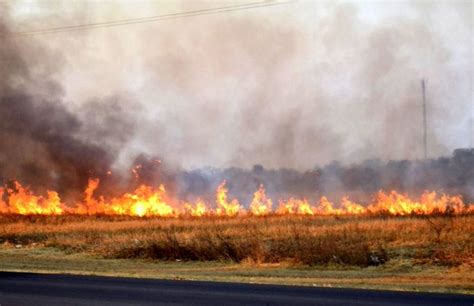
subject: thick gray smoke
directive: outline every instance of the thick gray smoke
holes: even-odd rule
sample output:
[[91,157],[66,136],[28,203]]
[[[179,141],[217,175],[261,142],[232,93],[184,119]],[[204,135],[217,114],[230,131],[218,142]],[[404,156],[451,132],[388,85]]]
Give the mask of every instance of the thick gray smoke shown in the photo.
[[[61,56],[56,54],[55,57],[33,40],[17,40],[10,37],[6,19],[2,19],[0,25],[0,75],[0,180],[4,182],[11,180],[17,180],[24,184],[31,185],[35,190],[56,189],[66,199],[74,197],[84,188],[89,177],[105,177],[117,155],[114,145],[122,142],[128,134],[127,117],[121,111],[119,103],[115,100],[107,101],[92,101],[87,104],[94,108],[93,112],[86,107],[82,115],[88,115],[85,124],[79,116],[71,113],[65,106],[64,94],[61,85],[53,78],[58,68],[57,63],[61,61]],[[84,135],[94,134],[96,142],[83,140]],[[0,7],[1,17],[5,18],[6,7]]]
[[[138,122],[138,128],[121,147],[115,167],[126,167],[139,154],[158,155],[176,167],[193,168],[206,166],[225,167],[250,167],[255,163],[270,168],[284,167],[304,170],[336,160],[346,163],[359,162],[369,158],[392,159],[416,159],[422,156],[422,124],[420,79],[427,79],[429,153],[431,157],[448,155],[455,149],[469,145],[469,118],[473,111],[472,102],[472,3],[468,1],[444,2],[400,2],[389,4],[373,2],[328,2],[296,1],[292,4],[117,27],[22,38],[15,41],[35,40],[49,56],[42,60],[56,63],[54,78],[61,89],[69,111],[80,115],[88,101],[109,101],[111,96],[123,101],[122,111],[131,122]],[[11,4],[11,26],[16,31],[165,14],[235,4],[232,0],[219,3],[211,1],[141,2],[136,5],[118,1],[99,3],[40,2],[27,4]],[[101,143],[98,135],[88,133],[85,139]],[[108,125],[115,120],[106,120]]]
[[[260,163],[265,169],[287,168],[266,176],[293,177],[300,183],[291,192],[317,187],[323,192],[349,187],[339,174],[331,174],[321,182],[314,176],[301,173],[336,160],[346,165],[370,159],[391,160],[412,160],[422,157],[421,104],[420,79],[428,78],[428,125],[429,152],[431,157],[446,156],[455,149],[469,145],[469,119],[473,112],[472,83],[472,2],[442,2],[359,3],[297,1],[288,5],[109,28],[26,37],[10,36],[10,32],[155,15],[233,4],[210,1],[141,2],[132,6],[128,2],[76,3],[48,2],[11,3],[0,8],[0,128],[0,177],[5,180],[15,178],[32,185],[59,189],[62,193],[83,186],[89,176],[108,177],[114,186],[124,180],[114,174],[126,174],[133,163],[149,164],[142,179],[151,182],[161,180],[172,181],[177,190],[190,195],[200,188],[215,188],[215,181],[235,176],[232,171],[210,170],[212,185],[203,181],[207,174],[190,183],[191,169],[209,166],[219,168],[235,167],[248,168]],[[147,156],[158,156],[168,168],[158,166]],[[259,179],[253,179],[247,189],[254,191]],[[367,189],[374,190],[378,187],[365,179]],[[269,188],[276,190],[284,187],[274,181]],[[412,180],[408,170],[402,177]],[[331,163],[335,172],[338,163]],[[304,175],[307,181],[295,178]],[[106,175],[112,169],[114,177]]]

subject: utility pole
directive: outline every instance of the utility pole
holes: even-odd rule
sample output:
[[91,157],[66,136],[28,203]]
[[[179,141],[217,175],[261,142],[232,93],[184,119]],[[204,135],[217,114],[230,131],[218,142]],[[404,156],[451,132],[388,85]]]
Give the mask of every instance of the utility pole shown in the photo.
[[427,114],[426,99],[426,83],[425,79],[421,79],[422,95],[422,102],[423,122],[423,155],[425,160],[426,160],[428,155],[427,148],[427,119],[426,112]]
[[474,115],[472,109],[471,111],[469,123],[469,146],[471,150],[474,149],[473,141],[474,139],[474,118],[473,120]]

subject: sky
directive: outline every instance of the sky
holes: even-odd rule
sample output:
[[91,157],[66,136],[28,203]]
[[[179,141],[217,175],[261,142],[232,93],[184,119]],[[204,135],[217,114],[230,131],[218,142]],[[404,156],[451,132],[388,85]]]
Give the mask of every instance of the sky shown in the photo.
[[[39,76],[30,89],[38,98],[51,96],[51,86],[45,86],[40,76],[47,74],[49,83],[53,83],[56,100],[79,118],[83,124],[75,136],[95,144],[121,143],[108,146],[117,152],[116,168],[128,164],[137,154],[144,153],[159,157],[168,163],[185,168],[206,167],[250,167],[257,163],[269,168],[309,169],[335,160],[345,163],[354,163],[369,159],[418,159],[422,157],[421,79],[427,79],[428,150],[430,158],[450,154],[454,149],[469,146],[473,136],[469,121],[474,111],[473,88],[473,6],[471,1],[300,1],[273,6],[114,27],[15,38],[18,44],[32,44],[26,59],[33,75]],[[73,25],[152,16],[247,3],[252,1],[23,1],[7,2],[9,31],[19,32]]]

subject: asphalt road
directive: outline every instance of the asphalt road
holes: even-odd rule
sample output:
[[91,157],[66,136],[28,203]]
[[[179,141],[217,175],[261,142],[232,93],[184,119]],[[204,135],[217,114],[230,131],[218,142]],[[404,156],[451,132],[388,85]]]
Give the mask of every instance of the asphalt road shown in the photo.
[[86,276],[58,275],[0,272],[0,306],[39,305],[140,305],[144,304],[155,305],[451,305],[463,305],[474,306],[474,295],[433,294],[349,289],[260,285],[228,283],[160,280]]

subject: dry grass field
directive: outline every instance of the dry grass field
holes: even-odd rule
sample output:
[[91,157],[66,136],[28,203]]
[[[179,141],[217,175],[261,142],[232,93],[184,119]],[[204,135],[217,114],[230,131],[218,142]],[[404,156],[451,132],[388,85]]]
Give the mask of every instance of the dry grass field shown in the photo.
[[111,274],[174,278],[230,280],[258,282],[271,282],[306,285],[310,284],[424,290],[474,292],[474,215],[442,216],[407,216],[403,217],[363,216],[324,217],[320,216],[276,215],[261,216],[181,218],[145,218],[110,216],[80,216],[76,215],[40,216],[1,215],[0,220],[0,270],[11,270]]

